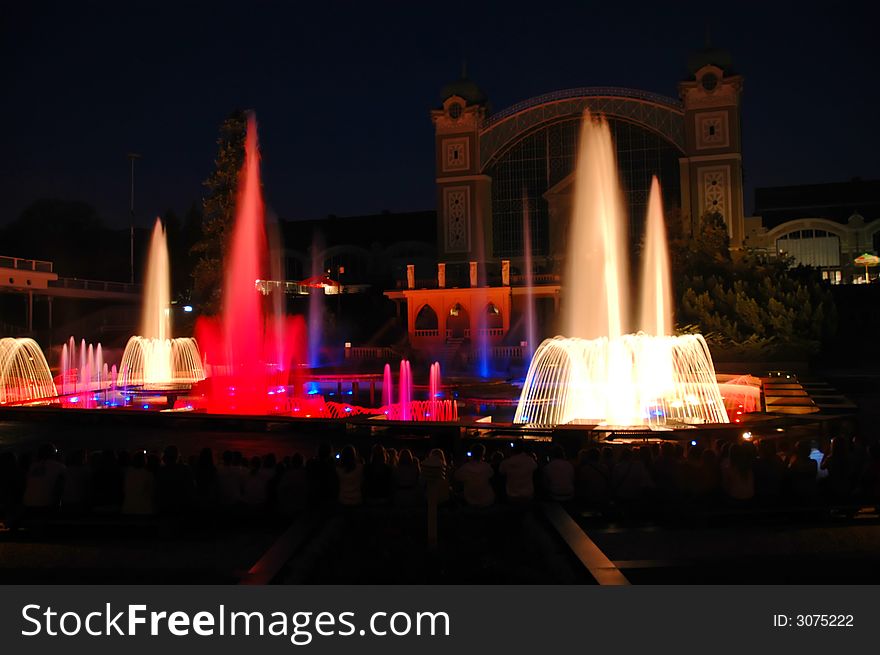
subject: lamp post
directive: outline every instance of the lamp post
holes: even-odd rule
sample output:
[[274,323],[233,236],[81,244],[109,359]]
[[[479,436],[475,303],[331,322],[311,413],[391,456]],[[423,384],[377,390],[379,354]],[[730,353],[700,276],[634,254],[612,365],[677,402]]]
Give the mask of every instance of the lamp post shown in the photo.
[[129,153],[127,156],[130,161],[130,282],[134,284],[134,176],[135,160],[143,157],[137,153]]

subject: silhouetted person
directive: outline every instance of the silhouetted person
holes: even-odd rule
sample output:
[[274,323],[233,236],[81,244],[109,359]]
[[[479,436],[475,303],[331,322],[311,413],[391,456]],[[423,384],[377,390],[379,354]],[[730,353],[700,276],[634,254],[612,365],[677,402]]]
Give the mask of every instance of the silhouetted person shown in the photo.
[[268,490],[268,481],[261,457],[255,455],[251,457],[249,469],[242,479],[242,501],[248,508],[261,510],[267,507],[269,497]]
[[489,463],[493,470],[494,474],[492,480],[493,489],[495,493],[496,502],[502,502],[506,500],[506,476],[500,471],[501,465],[504,460],[504,453],[500,450],[494,450],[489,459]]
[[475,444],[471,450],[471,456],[453,473],[453,479],[461,485],[464,502],[469,506],[476,507],[487,507],[493,504],[495,500],[495,493],[491,483],[494,472],[491,466],[484,460],[486,449],[482,444]]
[[338,502],[344,506],[357,506],[363,503],[363,466],[353,445],[346,445],[340,453],[339,465],[335,468],[338,479],[339,489]]
[[653,486],[653,482],[643,464],[641,459],[635,457],[631,449],[627,447],[621,451],[619,460],[615,466],[612,474],[611,483],[614,495],[617,500],[629,505],[633,505],[642,501],[648,489]]
[[421,463],[421,476],[425,483],[427,495],[434,494],[437,503],[443,503],[449,500],[449,473],[448,466],[445,454],[443,449],[435,448],[429,451],[428,455]]
[[63,489],[66,469],[62,463],[57,460],[57,452],[54,445],[47,443],[41,445],[38,450],[36,459],[30,466],[27,473],[23,497],[23,504],[27,509],[50,510],[58,509]]
[[277,490],[277,508],[282,515],[290,517],[302,512],[307,507],[308,481],[303,456],[299,453],[295,453],[280,478]]
[[420,485],[420,463],[413,455],[411,449],[402,449],[399,454],[397,463],[392,472],[392,476],[394,488],[394,501],[396,505],[411,507],[420,504],[422,497]]
[[653,478],[661,497],[667,500],[673,500],[679,498],[681,486],[681,461],[677,455],[675,445],[669,442],[663,442],[660,447],[660,453],[653,461]]
[[576,481],[576,495],[578,499],[594,507],[603,507],[609,501],[610,477],[600,461],[600,452],[597,448],[593,447],[579,452],[575,471]]
[[777,452],[776,442],[771,439],[764,439],[758,445],[758,456],[754,463],[755,489],[755,495],[757,499],[765,503],[775,503],[780,499],[783,492],[786,472],[785,464]]
[[829,472],[824,485],[829,499],[835,502],[842,502],[848,499],[852,488],[853,477],[852,472],[852,467],[849,454],[849,441],[844,437],[833,437],[830,449],[823,456],[820,468]]
[[329,443],[325,442],[319,445],[317,456],[308,462],[307,469],[309,492],[309,506],[315,508],[324,507],[337,500],[338,490],[338,479],[335,462],[332,457],[332,449]]
[[561,445],[557,444],[551,448],[550,461],[541,468],[541,476],[544,489],[551,499],[558,501],[566,501],[574,498],[574,490],[575,474],[574,467],[565,456],[565,452]]
[[369,503],[376,504],[389,502],[392,495],[392,468],[387,462],[387,454],[385,448],[380,444],[374,444],[371,452],[370,461],[364,466],[364,498]]
[[123,514],[140,515],[151,515],[156,513],[156,476],[146,468],[146,455],[142,451],[135,454],[131,461],[131,465],[126,470],[124,476],[124,496],[121,510]]
[[170,445],[163,450],[162,463],[157,475],[157,485],[159,508],[161,512],[169,514],[181,514],[188,510],[191,503],[194,485],[192,474],[188,466],[180,462],[179,452],[176,446]]
[[97,466],[93,467],[92,482],[93,499],[92,504],[94,510],[102,512],[117,512],[122,504],[123,486],[123,472],[119,464],[116,453],[112,450],[107,449],[102,451],[97,459]]
[[262,459],[262,470],[261,472],[267,483],[267,507],[275,507],[277,499],[277,488],[282,472],[283,472],[277,461],[275,453],[268,453]]
[[236,507],[242,503],[242,481],[245,471],[236,460],[235,455],[232,451],[226,450],[222,456],[222,464],[217,470],[217,479],[219,499],[220,503],[227,507]]
[[697,492],[695,499],[703,503],[711,504],[718,499],[721,489],[721,472],[718,453],[712,449],[705,449],[701,455],[701,464],[695,488]]
[[752,469],[753,451],[753,444],[732,444],[729,451],[729,465],[722,469],[722,484],[724,492],[727,498],[736,503],[742,503],[753,499],[755,491],[754,473]]
[[513,444],[510,456],[501,463],[499,470],[506,478],[506,495],[508,500],[516,502],[531,501],[534,497],[534,474],[537,469],[537,464],[534,458],[525,449],[521,441],[517,440]]
[[195,490],[194,502],[195,506],[203,510],[214,510],[219,503],[220,495],[218,472],[214,462],[214,457],[212,449],[207,447],[202,449],[196,462],[194,470]]
[[687,451],[686,457],[681,466],[681,473],[680,477],[681,491],[687,500],[693,500],[699,496],[699,486],[700,470],[702,466],[702,453],[703,449],[698,446],[691,446]]
[[85,451],[80,448],[71,452],[66,458],[66,468],[64,486],[61,502],[62,508],[65,512],[74,513],[84,511],[88,503],[90,493],[91,477],[91,472],[86,465]]
[[816,461],[810,457],[811,453],[811,442],[807,440],[799,440],[795,446],[795,452],[788,466],[788,489],[794,501],[805,503],[814,501],[817,493],[817,475],[818,467]]

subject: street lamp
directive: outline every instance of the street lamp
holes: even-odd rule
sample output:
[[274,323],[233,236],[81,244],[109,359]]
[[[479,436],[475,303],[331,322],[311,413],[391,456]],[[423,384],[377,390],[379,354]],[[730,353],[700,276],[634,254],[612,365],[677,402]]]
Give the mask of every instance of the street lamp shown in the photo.
[[134,284],[134,168],[135,160],[143,157],[137,153],[128,153],[127,157],[130,161],[130,282]]

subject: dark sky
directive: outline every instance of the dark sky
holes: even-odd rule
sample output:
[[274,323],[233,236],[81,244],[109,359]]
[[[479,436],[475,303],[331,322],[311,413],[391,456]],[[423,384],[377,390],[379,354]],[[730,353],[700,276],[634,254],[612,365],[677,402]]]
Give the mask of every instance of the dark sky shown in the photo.
[[577,86],[619,85],[676,96],[676,82],[684,75],[688,53],[703,46],[708,20],[714,44],[731,50],[735,68],[745,76],[743,127],[748,210],[754,187],[880,177],[878,50],[870,3],[825,2],[819,9],[800,3],[719,3],[715,13],[706,14],[707,3],[654,2],[643,8],[632,2],[371,2],[99,3],[71,2],[59,5],[1,0],[2,104],[0,147],[0,225],[13,219],[34,199],[50,196],[88,201],[110,224],[127,225],[129,189],[128,151],[143,153],[136,175],[139,224],[171,207],[181,213],[202,197],[202,183],[213,165],[218,124],[234,107],[255,108],[259,122],[267,203],[284,219],[433,208],[433,140],[428,111],[438,103],[440,87],[458,76],[463,52],[470,76],[482,86],[496,109],[548,91]]

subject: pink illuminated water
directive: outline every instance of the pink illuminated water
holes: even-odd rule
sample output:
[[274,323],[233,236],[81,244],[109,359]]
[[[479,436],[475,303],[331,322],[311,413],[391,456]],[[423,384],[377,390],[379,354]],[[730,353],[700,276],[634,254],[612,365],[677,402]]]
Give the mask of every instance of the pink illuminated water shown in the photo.
[[412,392],[412,379],[410,362],[407,360],[401,360],[400,364],[399,385],[399,396],[400,420],[411,420],[412,416],[411,410]]
[[[398,395],[395,403],[391,374],[390,364],[384,366],[382,407],[374,409],[351,406],[345,406],[341,409],[349,416],[359,414],[367,414],[382,415],[389,420],[404,421],[454,421],[458,419],[457,403],[452,399],[443,399],[440,365],[437,361],[430,365],[428,383],[428,398],[425,400],[413,398],[413,383],[411,363],[407,360],[401,360],[399,370]],[[323,404],[322,415],[336,416],[340,411],[338,404],[328,402]]]
[[55,381],[58,392],[62,395],[109,389],[115,385],[115,378],[111,377],[109,365],[104,361],[103,349],[101,344],[91,344],[82,339],[78,350],[75,344],[75,340],[72,335],[62,347],[59,365],[59,374]]
[[382,394],[382,405],[387,406],[393,404],[393,384],[390,364],[386,363],[384,367],[383,375]]

